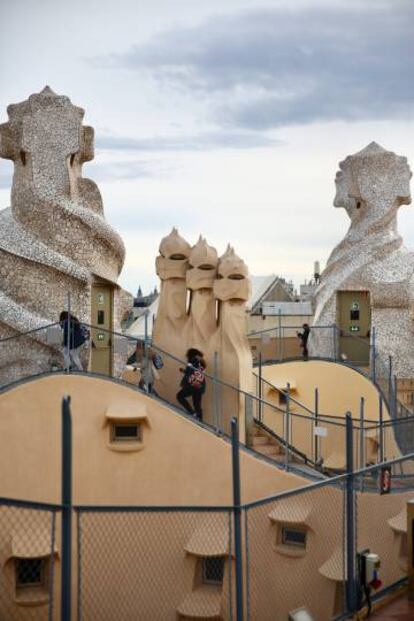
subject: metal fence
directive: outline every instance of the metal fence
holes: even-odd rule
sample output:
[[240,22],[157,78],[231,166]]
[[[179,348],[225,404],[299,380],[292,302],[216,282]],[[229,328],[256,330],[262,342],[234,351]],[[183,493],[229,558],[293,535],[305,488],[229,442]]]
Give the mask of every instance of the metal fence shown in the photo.
[[108,621],[115,619],[144,619],[209,618],[234,619],[235,615],[233,520],[233,509],[207,508],[132,507],[122,508],[87,507],[77,509],[78,553],[78,619]]
[[22,621],[50,621],[57,617],[56,603],[60,587],[56,577],[56,570],[59,546],[58,528],[60,507],[53,507],[39,503],[0,498],[0,548],[1,562],[0,599],[0,619]]
[[[279,493],[267,498],[243,504],[239,499],[243,483],[240,476],[237,420],[232,421],[232,463],[233,503],[228,506],[75,506],[72,501],[72,457],[70,400],[65,398],[62,408],[62,505],[49,505],[0,498],[0,546],[4,579],[0,583],[0,619],[60,619],[64,621],[152,619],[203,618],[260,620],[287,619],[290,611],[304,606],[317,621],[349,618],[368,602],[359,580],[358,555],[368,550],[378,553],[382,560],[379,578],[383,581],[375,596],[401,583],[407,572],[407,527],[406,504],[414,488],[414,479],[402,472],[401,463],[414,470],[414,454],[355,471],[352,420],[347,416],[346,474]],[[286,488],[292,484],[292,479],[285,479]]]

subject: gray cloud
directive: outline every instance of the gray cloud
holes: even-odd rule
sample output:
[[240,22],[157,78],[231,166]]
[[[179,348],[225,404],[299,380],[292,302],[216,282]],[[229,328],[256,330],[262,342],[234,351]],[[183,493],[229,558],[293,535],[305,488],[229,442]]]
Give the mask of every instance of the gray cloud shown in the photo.
[[202,133],[191,136],[165,137],[165,136],[146,138],[143,139],[119,136],[97,136],[96,143],[97,148],[105,150],[140,151],[146,152],[155,151],[203,151],[219,149],[237,149],[242,148],[247,149],[273,147],[281,142],[269,137],[252,132],[246,132],[223,131],[219,132]]
[[222,126],[261,129],[326,120],[348,120],[406,118],[412,114],[414,99],[414,38],[412,30],[414,22],[414,3],[409,0],[392,0],[378,3],[368,0],[363,3],[335,7],[319,6],[297,9],[279,8],[215,17],[194,28],[179,29],[159,34],[145,45],[135,46],[124,54],[97,59],[98,64],[148,73],[166,87],[180,90],[208,100],[215,120]]

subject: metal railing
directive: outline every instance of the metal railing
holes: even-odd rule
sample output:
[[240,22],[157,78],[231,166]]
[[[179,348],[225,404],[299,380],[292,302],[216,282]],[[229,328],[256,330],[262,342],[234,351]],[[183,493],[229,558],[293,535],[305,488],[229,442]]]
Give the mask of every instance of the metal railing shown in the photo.
[[[294,397],[291,391],[276,387],[261,376],[261,364],[254,378],[256,385],[252,394],[222,380],[218,365],[214,365],[213,373],[206,373],[209,387],[204,398],[206,414],[203,424],[217,433],[230,435],[230,415],[224,421],[223,402],[230,403],[231,411],[245,428],[247,444],[254,449],[254,426],[262,424],[262,430],[284,450],[284,460],[279,460],[279,466],[287,469],[303,462],[324,469],[328,475],[345,468],[345,423],[343,417],[323,413],[319,411],[319,391],[315,388],[315,402],[312,409]],[[380,397],[378,403],[378,425],[364,418],[362,399],[359,413],[353,413],[355,444],[359,448],[355,455],[356,463],[359,467],[382,460],[381,456],[390,457],[411,452],[414,446],[413,416],[399,403],[398,416],[391,421],[384,421],[382,414],[385,399]],[[11,348],[16,345],[23,351],[28,347],[45,347],[50,351],[49,370],[71,373],[71,369],[62,358],[62,331],[59,323],[55,322],[29,332],[0,339],[0,358],[7,368],[7,360],[11,360]],[[181,376],[179,368],[185,366],[186,362],[149,342],[149,338],[139,339],[122,333],[106,330],[99,326],[81,323],[93,335],[98,331],[108,334],[112,342],[115,357],[123,361],[135,351],[138,342],[142,344],[143,358],[148,364],[149,348],[161,354],[164,359],[173,369],[172,375],[177,377],[177,385],[163,395],[151,394],[154,399],[159,398],[171,407],[178,409],[175,393],[179,388],[178,383]],[[277,404],[265,397],[265,387],[274,390],[274,395],[282,395],[285,404]],[[86,367],[88,357],[88,347],[84,347],[83,363]],[[41,370],[29,368],[28,377],[34,376]],[[133,376],[136,388],[140,388],[138,383],[139,371]],[[332,455],[332,444],[336,444],[336,455]],[[121,370],[118,375],[118,380],[124,381]],[[140,387],[148,392],[149,388],[145,383]],[[393,390],[393,402],[398,404]],[[126,368],[122,361],[121,369]]]

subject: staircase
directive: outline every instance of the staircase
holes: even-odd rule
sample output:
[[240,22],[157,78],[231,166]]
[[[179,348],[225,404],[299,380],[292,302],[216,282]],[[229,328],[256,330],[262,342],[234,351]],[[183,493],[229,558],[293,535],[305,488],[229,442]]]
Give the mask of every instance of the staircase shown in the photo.
[[252,444],[251,448],[261,454],[278,462],[284,462],[284,447],[256,424],[255,423],[253,433]]

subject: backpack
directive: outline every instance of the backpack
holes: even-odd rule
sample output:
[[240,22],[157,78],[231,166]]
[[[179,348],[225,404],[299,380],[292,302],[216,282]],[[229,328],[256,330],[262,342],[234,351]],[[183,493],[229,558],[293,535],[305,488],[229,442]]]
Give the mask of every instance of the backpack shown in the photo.
[[88,328],[83,324],[80,324],[80,332],[82,336],[84,342],[90,339],[90,332]]
[[198,390],[202,387],[205,381],[205,373],[204,368],[200,367],[198,368],[194,368],[192,372],[188,377],[187,382],[190,387]]
[[164,364],[161,356],[157,353],[155,353],[152,358],[152,362],[155,368],[158,370],[162,368],[163,368]]

